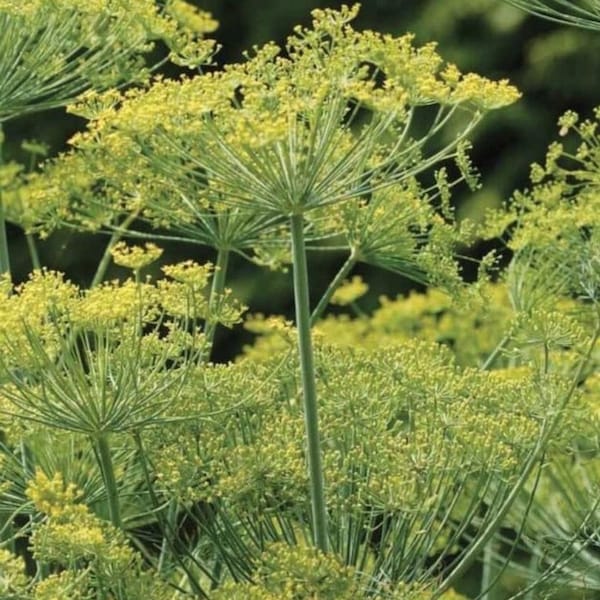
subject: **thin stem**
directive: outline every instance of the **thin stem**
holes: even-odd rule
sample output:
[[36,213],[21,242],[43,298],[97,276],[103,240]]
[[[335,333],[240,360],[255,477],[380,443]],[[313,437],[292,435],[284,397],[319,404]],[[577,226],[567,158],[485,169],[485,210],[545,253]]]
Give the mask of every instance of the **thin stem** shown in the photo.
[[116,527],[120,528],[122,524],[120,512],[119,494],[115,476],[113,462],[107,434],[103,433],[94,438],[94,446],[96,457],[99,463],[107,495],[110,522]]
[[519,495],[536,464],[542,460],[548,443],[560,420],[560,415],[571,399],[577,388],[582,372],[589,362],[600,335],[600,311],[596,317],[597,322],[587,351],[580,361],[570,385],[558,407],[558,412],[544,424],[536,445],[523,467],[521,474],[492,520],[478,537],[478,539],[466,553],[439,587],[437,591],[437,597],[450,588],[467,570],[490,539],[494,536],[518,495]]
[[351,271],[357,262],[357,252],[353,247],[350,254],[336,275],[329,285],[313,312],[310,318],[310,324],[314,325],[317,320],[321,317],[335,292]]
[[313,539],[316,547],[324,552],[328,552],[328,531],[319,430],[317,398],[311,334],[311,325],[309,301],[309,289],[304,234],[304,220],[302,214],[293,214],[291,220],[294,292],[303,395],[305,428],[307,445],[309,478],[313,526]]
[[219,248],[214,273],[209,300],[208,317],[205,327],[205,337],[209,355],[212,350],[217,325],[217,321],[212,318],[212,312],[224,292],[230,252],[229,248]]
[[194,565],[204,571],[199,563],[185,550],[181,548],[179,539],[169,520],[164,518],[161,506],[155,490],[153,480],[148,467],[147,455],[142,441],[140,433],[136,431],[132,434],[136,444],[144,478],[147,488],[149,496],[156,514],[157,522],[163,537],[163,541],[168,545],[176,562],[178,562],[185,573],[188,582],[196,595],[201,598],[207,598],[206,594],[201,587],[191,569],[184,559],[185,554],[192,558]]
[[494,362],[497,357],[503,350],[510,339],[510,334],[506,334],[500,341],[486,360],[480,367],[481,370],[488,370]]
[[31,233],[25,233],[26,240],[32,264],[34,270],[38,270],[41,269],[41,264],[37,248],[34,237]]
[[[10,278],[10,263],[6,225],[6,220],[3,200],[1,190],[0,191],[0,274],[8,274]],[[3,162],[2,147],[4,139],[1,123],[0,124],[0,166]]]
[[118,243],[125,234],[130,224],[138,217],[138,212],[136,211],[127,217],[119,227],[118,229],[113,232],[106,246],[102,257],[89,287],[94,287],[101,283],[104,278],[112,257],[111,252],[112,248]]
[[3,200],[0,196],[0,274],[8,274],[10,278],[10,263],[6,225],[6,220]]

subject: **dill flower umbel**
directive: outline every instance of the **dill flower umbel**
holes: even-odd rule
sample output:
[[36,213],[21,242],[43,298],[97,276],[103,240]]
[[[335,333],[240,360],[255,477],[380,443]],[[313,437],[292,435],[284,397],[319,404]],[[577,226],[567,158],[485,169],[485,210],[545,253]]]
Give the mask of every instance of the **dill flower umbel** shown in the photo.
[[149,74],[142,57],[153,49],[155,41],[162,40],[169,46],[171,60],[187,66],[196,66],[206,61],[213,51],[214,43],[202,40],[203,35],[214,30],[216,25],[209,15],[196,11],[183,0],[169,0],[163,8],[152,0],[136,0],[134,4],[121,0],[96,0],[83,3],[71,0],[31,0],[27,2],[0,0],[0,25],[3,35],[0,45],[0,71],[7,74],[0,86],[0,122],[20,114],[65,105],[87,88],[104,89],[124,82],[145,80]]
[[152,243],[146,243],[144,247],[136,246],[128,246],[123,241],[114,245],[110,251],[115,264],[137,271],[157,260],[162,254],[163,250]]
[[[178,81],[158,81],[142,92],[126,92],[121,99],[113,97],[90,123],[89,132],[73,139],[77,152],[62,159],[44,177],[45,190],[32,185],[29,192],[43,213],[52,205],[61,220],[88,226],[94,222],[104,226],[114,222],[115,210],[124,215],[136,205],[142,217],[175,227],[192,240],[201,227],[190,226],[226,209],[243,209],[248,215],[291,215],[362,196],[374,189],[403,181],[445,159],[452,157],[462,141],[487,111],[512,103],[520,96],[506,81],[494,82],[473,74],[463,74],[453,65],[445,65],[433,44],[415,48],[413,35],[399,37],[352,29],[351,22],[359,11],[357,6],[314,11],[312,28],[297,28],[286,44],[287,58],[272,42],[248,54],[245,62],[229,65],[224,70]],[[459,134],[445,145],[425,152],[424,144],[452,122],[460,123]],[[68,201],[76,193],[92,186],[95,178],[101,176],[109,203],[96,196],[85,203]],[[422,108],[434,105],[439,109],[423,135],[412,128]],[[75,111],[90,115],[85,98]],[[84,156],[88,171],[84,177],[77,165]],[[72,173],[79,172],[78,181],[60,166],[64,160]]]
[[[112,281],[84,291],[65,281],[60,274],[43,271],[35,272],[28,281],[0,299],[0,314],[5,316],[0,327],[0,371],[5,379],[2,410],[49,426],[91,434],[130,429],[157,419],[176,398],[179,387],[203,351],[206,341],[201,327],[203,322],[231,326],[238,321],[245,308],[227,291],[217,297],[212,305],[207,300],[212,268],[187,261],[177,265],[164,266],[169,277],[154,284],[128,279],[122,282]],[[140,266],[160,251],[152,246],[144,253],[117,248],[116,254],[130,265]]]

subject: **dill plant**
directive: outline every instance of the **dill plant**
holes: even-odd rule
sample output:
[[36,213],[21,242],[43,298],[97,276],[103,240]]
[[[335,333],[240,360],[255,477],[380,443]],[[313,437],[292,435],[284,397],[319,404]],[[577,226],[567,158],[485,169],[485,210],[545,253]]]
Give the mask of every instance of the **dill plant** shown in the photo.
[[[569,113],[561,121],[561,135],[574,128],[585,140],[575,156],[583,169],[563,168],[564,147],[552,145],[545,165],[533,167],[533,189],[490,217],[484,228],[456,223],[449,199],[454,185],[479,185],[468,157],[468,135],[486,113],[517,100],[516,88],[444,64],[433,44],[415,48],[413,36],[395,37],[352,28],[359,7],[314,11],[312,27],[296,29],[283,50],[270,43],[224,69],[174,81],[158,78],[135,89],[84,92],[69,109],[89,119],[88,129],[71,140],[74,149],[27,176],[9,164],[2,198],[9,218],[32,233],[50,234],[56,226],[111,233],[91,289],[81,289],[54,272],[37,270],[19,287],[2,279],[0,356],[2,429],[1,534],[2,593],[15,598],[277,598],[461,598],[453,589],[484,553],[485,563],[478,597],[486,599],[506,567],[521,568],[507,547],[519,545],[540,564],[525,571],[521,597],[547,581],[566,583],[583,574],[581,587],[596,584],[584,571],[595,562],[580,529],[592,521],[595,505],[584,501],[547,552],[534,542],[548,537],[545,500],[581,441],[593,439],[589,417],[593,410],[599,332],[596,216],[586,203],[595,199],[596,126]],[[254,318],[247,325],[263,335],[232,364],[218,365],[209,361],[216,326],[237,324],[244,310],[226,287],[231,252],[270,268],[293,267],[296,320]],[[355,306],[366,285],[346,280],[361,260],[428,285],[428,292],[384,301],[372,316],[323,316],[330,301]],[[452,252],[477,236],[505,235],[513,258],[494,284],[488,278],[492,259],[484,259],[477,284],[463,284]],[[162,253],[154,243],[131,247],[119,241],[124,236],[207,245],[215,250],[215,266],[187,262],[163,267],[164,277],[153,283],[143,272]],[[306,251],[346,253],[346,260],[310,314]],[[213,23],[181,2],[170,2],[153,17],[184,22],[197,33]],[[110,260],[132,272],[126,281],[102,283]],[[182,34],[184,54],[210,48],[189,32]],[[21,25],[31,16],[6,1],[0,8]],[[27,573],[16,554],[22,536],[30,536]],[[516,533],[517,541],[501,536],[506,526]],[[593,478],[594,462],[581,466]],[[55,103],[66,103],[68,90]]]
[[[411,36],[393,38],[368,31],[356,32],[348,23],[357,15],[357,6],[339,11],[315,11],[312,30],[299,28],[288,40],[285,58],[272,43],[255,51],[244,64],[230,65],[223,71],[180,82],[159,82],[146,91],[124,99],[109,97],[84,101],[83,114],[100,110],[88,133],[74,142],[81,153],[97,157],[96,147],[113,161],[117,154],[129,165],[132,150],[136,163],[146,159],[159,175],[177,183],[173,191],[185,197],[182,209],[202,231],[195,241],[207,242],[207,222],[217,212],[219,221],[242,217],[244,224],[282,227],[289,232],[305,411],[315,541],[324,552],[328,547],[325,501],[310,324],[305,233],[312,215],[404,182],[416,187],[414,176],[444,159],[456,157],[460,166],[467,164],[463,141],[485,112],[513,102],[519,93],[506,82],[492,82],[474,74],[462,75],[454,65],[444,66],[433,45],[414,49]],[[107,180],[116,181],[127,211],[144,212],[146,199],[155,195],[150,178],[140,178],[138,169],[127,191],[121,173]],[[411,240],[417,214],[407,213],[399,226],[407,236],[408,249],[391,246],[390,259],[413,269],[411,255],[418,243]],[[436,150],[424,152],[425,144],[439,136],[441,130],[455,120],[462,125],[459,133]],[[231,242],[219,236],[217,274],[224,274]],[[367,240],[352,241],[351,263],[362,255],[375,258]],[[424,134],[412,129],[420,108],[431,108]],[[102,206],[98,209],[105,225],[113,219],[114,207],[106,218]],[[338,226],[317,235],[333,237],[342,232]],[[172,210],[150,201],[147,211]],[[362,231],[379,230],[370,223],[362,224]],[[439,180],[444,193],[449,183],[440,175]],[[423,230],[434,220],[423,215]],[[375,215],[381,210],[370,206],[367,210]],[[173,216],[165,215],[162,220],[173,221]]]

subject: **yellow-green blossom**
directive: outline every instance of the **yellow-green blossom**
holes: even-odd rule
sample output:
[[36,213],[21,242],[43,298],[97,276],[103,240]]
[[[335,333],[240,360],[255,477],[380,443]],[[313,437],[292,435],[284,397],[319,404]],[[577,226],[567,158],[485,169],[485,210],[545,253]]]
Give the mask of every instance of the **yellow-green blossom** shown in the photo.
[[114,261],[118,265],[137,271],[157,260],[162,254],[163,250],[152,243],[146,243],[144,247],[136,246],[128,246],[123,242],[119,242],[110,250]]
[[[194,67],[207,61],[214,49],[214,43],[202,39],[205,34],[213,31],[216,25],[209,15],[196,10],[182,0],[170,0],[164,7],[152,0],[137,0],[133,4],[124,0],[93,0],[84,4],[70,0],[32,0],[24,3],[11,0],[1,0],[0,5],[0,28],[3,32],[3,43],[0,58],[1,71],[8,74],[0,92],[0,122],[16,115],[63,105],[71,101],[81,92],[90,88],[103,89],[126,82],[146,80],[149,74],[142,57],[153,49],[156,41],[161,40],[169,47],[171,60],[179,64]],[[43,40],[44,47],[40,51],[39,40]]]
[[332,297],[331,303],[342,305],[342,306],[350,304],[368,292],[368,286],[360,276],[354,276],[351,280],[346,282],[337,289]]

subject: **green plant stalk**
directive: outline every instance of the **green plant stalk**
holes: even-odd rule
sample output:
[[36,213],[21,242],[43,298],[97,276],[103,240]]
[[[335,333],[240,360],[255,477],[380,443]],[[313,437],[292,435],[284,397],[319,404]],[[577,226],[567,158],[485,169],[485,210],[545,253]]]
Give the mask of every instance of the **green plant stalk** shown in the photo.
[[[530,575],[530,579],[531,583],[535,583],[536,579],[532,574],[537,573],[537,558],[534,552],[532,552],[529,562],[528,571]],[[532,587],[527,593],[524,600],[534,600],[534,596],[535,588]]]
[[491,538],[487,543],[484,549],[482,574],[481,579],[481,583],[480,600],[492,600],[490,589],[490,584],[492,579],[493,559],[493,548],[494,542]]
[[[537,444],[524,466],[520,476],[492,521],[486,528],[478,540],[458,563],[437,590],[436,598],[448,590],[468,569],[476,559],[478,554],[492,538],[501,525],[502,521],[512,506],[517,496],[523,488],[527,479],[532,472],[535,466],[543,457],[548,441],[558,425],[560,417],[556,416],[548,422],[546,429],[541,434]],[[577,388],[580,377],[585,367],[589,362],[597,342],[600,337],[600,308],[599,306],[595,329],[588,350],[581,360],[573,378],[572,383],[559,406],[558,415],[563,411],[571,399]]]
[[302,214],[292,214],[291,219],[291,228],[294,292],[296,317],[304,408],[304,413],[312,514],[313,540],[317,548],[324,552],[328,552],[328,529],[318,417],[318,410],[311,330],[308,275],[304,234],[304,219]]
[[115,476],[114,469],[108,437],[106,433],[100,433],[93,440],[95,452],[101,471],[107,495],[110,522],[117,528],[121,528],[122,524],[118,489]]
[[320,318],[327,307],[334,293],[346,278],[358,261],[357,252],[353,247],[347,259],[331,282],[311,315],[310,321],[311,325],[314,325],[316,321]]
[[0,274],[8,274],[10,278],[10,262],[6,226],[6,222],[4,206],[2,199],[0,197]]
[[90,287],[94,287],[101,283],[104,277],[112,259],[111,250],[124,236],[129,226],[138,217],[138,211],[135,211],[126,217],[123,222],[112,234],[106,246],[102,257],[99,263],[91,283]]
[[139,454],[142,470],[147,488],[148,493],[157,517],[157,521],[160,528],[163,539],[171,551],[175,561],[177,561],[186,575],[187,580],[197,597],[204,598],[208,597],[201,587],[192,571],[194,567],[201,566],[194,560],[194,565],[188,565],[183,558],[184,554],[176,543],[177,539],[176,533],[171,526],[169,520],[164,518],[160,507],[160,503],[155,491],[147,460],[146,452],[144,448],[140,433],[136,430],[133,435]]
[[[8,274],[10,278],[10,264],[6,224],[6,220],[3,200],[1,190],[0,191],[0,274]],[[1,124],[0,122],[0,167],[3,163],[2,146],[4,140],[4,136]]]
[[499,354],[503,351],[511,337],[511,334],[506,334],[500,341],[486,360],[481,366],[480,369],[483,371],[488,370],[492,365]]
[[217,322],[213,320],[211,314],[219,297],[224,294],[230,252],[228,248],[219,248],[209,298],[208,317],[205,328],[205,337],[208,350],[208,356],[211,353],[217,326]]
[[25,235],[28,248],[33,268],[33,269],[37,270],[41,269],[41,264],[38,251],[36,245],[34,237],[31,233],[26,233]]

